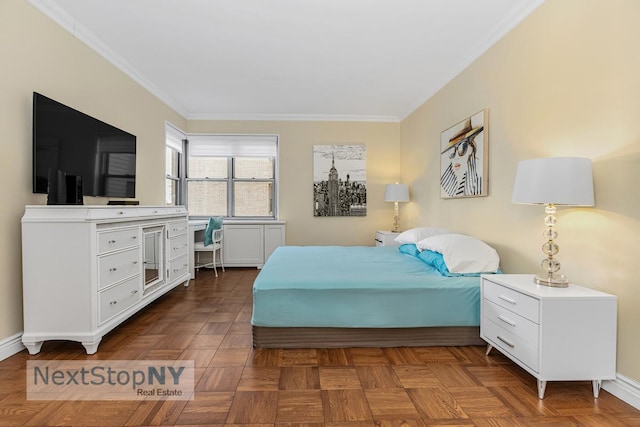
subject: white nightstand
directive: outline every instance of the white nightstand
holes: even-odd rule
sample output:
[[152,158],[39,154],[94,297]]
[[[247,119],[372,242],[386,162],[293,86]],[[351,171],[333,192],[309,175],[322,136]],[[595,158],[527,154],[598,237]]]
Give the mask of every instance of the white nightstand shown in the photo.
[[480,335],[488,343],[487,354],[495,348],[535,377],[538,381],[538,398],[543,399],[547,381],[592,380],[594,397],[598,397],[602,381],[616,378],[616,345],[617,297],[609,294],[571,284],[568,288],[555,288],[537,285],[533,281],[533,275],[482,275]]
[[381,230],[377,231],[376,230],[375,243],[376,246],[398,246],[398,243],[393,240],[400,234],[400,232],[386,231],[379,231]]

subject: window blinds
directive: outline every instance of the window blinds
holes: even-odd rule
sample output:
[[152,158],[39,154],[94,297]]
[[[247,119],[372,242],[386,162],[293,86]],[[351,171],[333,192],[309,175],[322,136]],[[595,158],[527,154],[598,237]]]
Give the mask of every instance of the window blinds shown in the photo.
[[200,134],[198,135],[189,135],[188,139],[189,149],[189,156],[206,157],[277,157],[277,145],[278,137],[275,135],[208,135]]
[[168,123],[165,123],[166,142],[166,146],[175,150],[180,153],[184,152],[183,151],[183,140],[186,139],[186,135],[181,131],[176,128],[172,125]]

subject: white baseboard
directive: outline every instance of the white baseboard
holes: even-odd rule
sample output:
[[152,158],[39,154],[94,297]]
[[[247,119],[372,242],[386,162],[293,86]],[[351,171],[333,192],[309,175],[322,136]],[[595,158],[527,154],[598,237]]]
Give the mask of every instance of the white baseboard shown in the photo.
[[640,383],[618,374],[616,380],[607,381],[603,381],[602,388],[608,392],[632,406],[640,410]]
[[25,349],[25,347],[22,343],[21,339],[22,335],[21,332],[7,338],[0,341],[0,361],[1,361]]

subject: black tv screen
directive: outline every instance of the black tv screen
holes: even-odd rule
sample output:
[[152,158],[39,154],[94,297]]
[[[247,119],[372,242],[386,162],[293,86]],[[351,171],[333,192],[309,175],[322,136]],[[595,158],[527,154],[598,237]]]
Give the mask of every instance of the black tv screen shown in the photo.
[[51,99],[34,91],[33,98],[33,193],[47,193],[48,181],[51,171],[60,171],[68,175],[78,175],[82,177],[82,190],[84,196],[118,197],[135,198],[136,159],[136,136],[101,121]]

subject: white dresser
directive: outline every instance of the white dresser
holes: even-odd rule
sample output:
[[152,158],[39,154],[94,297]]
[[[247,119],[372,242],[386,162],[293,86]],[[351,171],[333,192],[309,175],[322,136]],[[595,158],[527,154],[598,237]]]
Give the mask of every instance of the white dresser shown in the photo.
[[543,399],[547,381],[591,380],[593,384],[593,395],[598,398],[602,380],[615,379],[616,369],[616,343],[617,297],[609,294],[571,284],[568,288],[555,288],[537,285],[533,281],[533,275],[498,275],[482,275],[481,290],[481,338],[488,342],[487,355],[494,347],[535,377],[538,383],[538,398]]
[[22,341],[32,355],[39,352],[44,340],[69,340],[81,342],[89,355],[96,352],[102,336],[157,298],[181,283],[189,285],[189,259],[187,211],[182,207],[130,206],[117,207],[107,206],[27,206],[22,221],[23,296],[24,330]]

